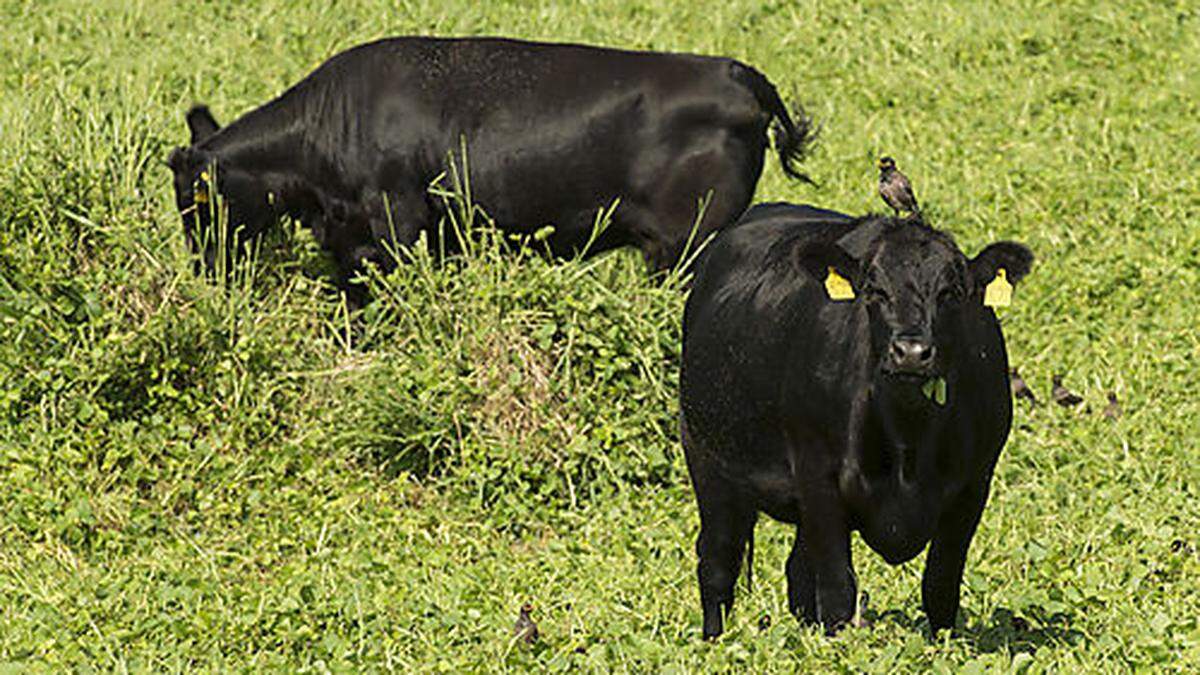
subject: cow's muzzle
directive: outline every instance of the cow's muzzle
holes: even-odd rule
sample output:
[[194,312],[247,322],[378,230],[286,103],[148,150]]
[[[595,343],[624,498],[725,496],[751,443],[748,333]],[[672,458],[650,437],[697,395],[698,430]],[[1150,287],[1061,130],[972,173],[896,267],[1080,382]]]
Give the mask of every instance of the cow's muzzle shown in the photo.
[[932,373],[935,361],[936,349],[931,340],[917,336],[903,335],[892,339],[888,351],[888,370],[895,374],[902,375],[928,375]]

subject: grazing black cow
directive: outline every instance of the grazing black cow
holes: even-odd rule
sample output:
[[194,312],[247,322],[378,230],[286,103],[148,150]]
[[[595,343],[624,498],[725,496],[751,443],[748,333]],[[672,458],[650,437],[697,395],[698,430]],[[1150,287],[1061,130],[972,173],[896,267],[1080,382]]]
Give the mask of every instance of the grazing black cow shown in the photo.
[[755,69],[728,58],[626,51],[567,44],[546,44],[494,38],[444,39],[409,37],[379,40],[336,55],[276,99],[221,128],[206,108],[197,106],[186,115],[192,142],[170,155],[177,201],[190,245],[211,269],[218,249],[212,245],[208,180],[214,179],[230,214],[229,250],[254,239],[285,213],[311,227],[322,245],[332,252],[346,277],[368,260],[388,267],[385,244],[411,245],[423,230],[435,236],[443,206],[426,191],[466,139],[471,196],[505,232],[531,234],[550,224],[557,227],[547,241],[552,254],[566,257],[586,248],[598,210],[619,199],[611,225],[587,252],[593,253],[625,245],[638,245],[653,271],[669,270],[679,259],[698,214],[698,202],[712,191],[697,237],[733,222],[747,207],[762,169],[768,127],[774,123],[776,148],[788,176],[808,180],[796,167],[813,137],[811,125],[802,113],[794,123],[773,85]]
[[866,543],[892,565],[909,560],[930,544],[922,585],[924,609],[934,630],[952,626],[959,606],[959,587],[968,547],[987,499],[993,469],[1011,426],[1011,409],[1006,348],[997,318],[983,298],[998,305],[1030,268],[1033,256],[1023,245],[999,241],[968,260],[949,236],[916,220],[874,216],[855,218],[802,205],[757,206],[718,236],[701,258],[685,312],[681,394],[681,435],[700,512],[698,577],[706,638],[723,632],[723,613],[732,607],[734,584],[759,511],[798,527],[786,569],[790,609],[803,620],[821,623],[830,633],[852,618],[856,608],[856,580],[851,561],[850,532],[858,530]]

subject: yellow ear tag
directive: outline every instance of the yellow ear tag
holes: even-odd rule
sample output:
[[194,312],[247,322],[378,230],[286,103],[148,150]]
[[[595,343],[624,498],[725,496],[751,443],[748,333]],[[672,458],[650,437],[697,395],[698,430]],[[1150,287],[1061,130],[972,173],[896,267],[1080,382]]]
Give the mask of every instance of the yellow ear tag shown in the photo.
[[208,196],[209,175],[207,171],[201,171],[199,178],[194,184],[193,188],[194,192],[194,202],[199,203],[208,203]]
[[833,266],[828,267],[828,275],[824,283],[825,288],[830,299],[835,301],[850,300],[856,296],[848,280],[838,274]]
[[994,279],[986,286],[984,296],[983,305],[990,307],[1002,307],[1011,305],[1013,286],[1008,282],[1005,268],[999,268]]

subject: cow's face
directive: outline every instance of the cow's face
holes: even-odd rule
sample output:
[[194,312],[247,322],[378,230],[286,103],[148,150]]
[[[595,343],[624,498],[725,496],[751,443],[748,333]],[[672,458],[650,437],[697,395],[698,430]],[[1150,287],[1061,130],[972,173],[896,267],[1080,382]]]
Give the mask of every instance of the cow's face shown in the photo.
[[199,144],[218,130],[218,125],[206,108],[197,108],[189,112],[187,119],[192,137],[192,146],[175,148],[167,161],[173,172],[176,203],[181,215],[189,247],[199,258],[195,268],[198,274],[201,268],[208,274],[215,274],[223,264],[226,274],[230,271],[228,264],[246,251],[247,245],[268,228],[276,218],[274,199],[268,187],[260,178],[240,169],[233,162],[223,162]]
[[1028,272],[1033,256],[1023,245],[1003,241],[989,246],[974,259],[968,260],[949,237],[923,226],[911,224],[888,227],[860,261],[852,257],[834,243],[806,244],[799,253],[803,266],[823,282],[831,269],[847,280],[868,319],[872,362],[878,364],[878,372],[886,378],[921,382],[943,375],[947,363],[953,362],[959,315],[967,305],[983,303],[985,287],[995,280],[1000,269],[1007,283],[1015,284]]

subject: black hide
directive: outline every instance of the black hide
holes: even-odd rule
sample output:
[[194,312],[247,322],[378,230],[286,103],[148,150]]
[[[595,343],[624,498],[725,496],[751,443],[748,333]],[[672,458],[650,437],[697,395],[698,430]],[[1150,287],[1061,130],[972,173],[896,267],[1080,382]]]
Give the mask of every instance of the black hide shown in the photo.
[[[759,511],[798,527],[794,546],[786,567],[792,612],[833,632],[855,612],[857,587],[850,556],[850,533],[857,530],[869,546],[893,565],[909,560],[929,546],[922,588],[924,608],[934,629],[953,626],[965,556],[987,498],[993,468],[1010,429],[1011,407],[1005,342],[992,309],[983,305],[983,289],[1002,267],[1014,285],[1027,273],[1033,257],[1023,245],[995,243],[973,260],[966,259],[950,237],[918,221],[875,216],[856,218],[814,207],[774,204],[754,207],[740,221],[720,234],[702,257],[685,311],[681,389],[682,439],[700,511],[699,579],[706,637],[721,633],[742,558]],[[831,268],[852,284],[854,300],[831,301],[823,285]]]

